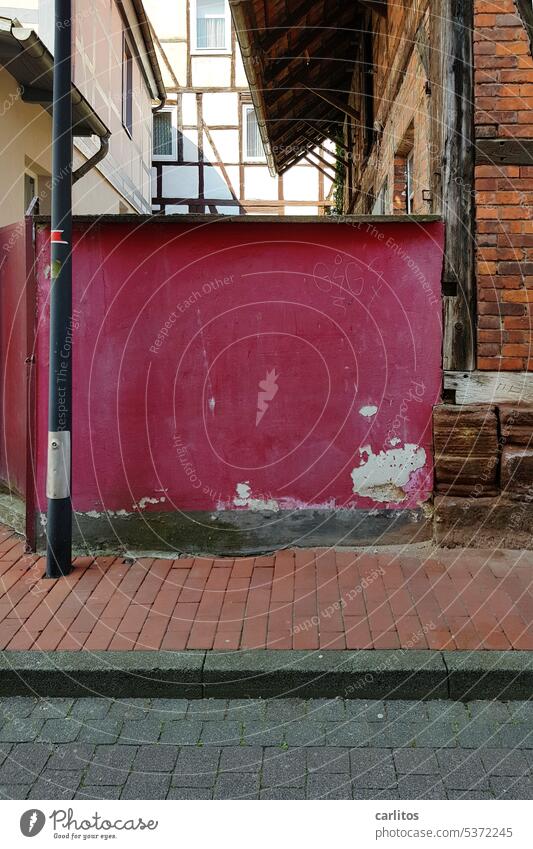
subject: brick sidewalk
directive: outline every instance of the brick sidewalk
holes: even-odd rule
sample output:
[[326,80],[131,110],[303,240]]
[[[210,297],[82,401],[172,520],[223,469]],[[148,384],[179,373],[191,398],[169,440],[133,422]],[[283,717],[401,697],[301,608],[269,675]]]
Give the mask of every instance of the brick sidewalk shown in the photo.
[[43,581],[44,559],[24,554],[22,539],[0,525],[0,650],[44,650],[265,649],[418,649],[477,650],[533,649],[533,552],[428,549],[423,552],[406,548],[374,553],[320,549],[282,551],[273,556],[236,559],[141,559],[133,562],[114,557],[76,558],[73,574],[58,581]]

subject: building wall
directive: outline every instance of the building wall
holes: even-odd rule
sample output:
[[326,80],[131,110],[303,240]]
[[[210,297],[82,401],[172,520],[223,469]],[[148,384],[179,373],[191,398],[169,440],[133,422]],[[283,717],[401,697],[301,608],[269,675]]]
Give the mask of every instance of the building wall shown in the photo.
[[[291,543],[309,546],[311,531],[332,543],[354,538],[375,521],[372,539],[383,541],[393,526],[428,530],[426,502],[432,491],[432,407],[440,397],[441,301],[439,294],[443,227],[438,223],[339,223],[335,221],[248,222],[243,216],[221,227],[175,217],[131,223],[105,220],[97,228],[75,221],[73,244],[74,370],[84,379],[74,380],[73,489],[76,534],[156,550],[175,544],[181,549],[236,551]],[[47,431],[46,409],[48,360],[49,229],[37,225],[37,316],[38,422],[36,457],[39,508],[44,514]]]
[[[431,182],[429,148],[430,130],[427,72],[423,62],[424,46],[428,38],[428,0],[419,0],[410,4],[389,4],[387,18],[368,17],[368,28],[373,34],[371,53],[363,44],[358,50],[352,86],[351,105],[361,113],[362,121],[348,119],[345,126],[345,140],[352,151],[351,167],[346,176],[344,195],[345,211],[367,213],[377,211],[387,214],[401,214],[407,212],[406,183],[406,158],[412,152],[414,194],[411,211],[420,214],[432,212],[430,190]],[[370,109],[362,93],[368,83],[374,96],[374,105]],[[387,189],[384,205],[375,211],[375,202],[386,184]],[[364,73],[370,58],[372,66],[370,78]]]
[[[109,153],[93,173],[75,188],[76,211],[88,213],[149,212],[151,207],[152,108],[151,95],[142,73],[147,73],[146,67],[133,56],[133,128],[131,138],[122,123],[122,50],[124,26],[116,0],[94,0],[90,4],[82,0],[73,0],[74,31],[73,80],[111,132]],[[10,15],[21,6],[17,14],[22,22],[35,29],[50,51],[53,52],[53,0],[19,0],[16,4],[0,6],[0,15]],[[76,161],[81,163],[94,154],[99,144],[91,139],[75,138]],[[131,45],[135,39],[138,51],[142,51],[142,40],[135,26],[136,19],[131,3],[127,0],[124,5],[135,35],[127,35]],[[41,139],[41,159],[49,158],[50,135],[47,140]]]
[[[475,174],[477,246],[478,324],[478,369],[494,371],[533,371],[532,333],[533,313],[533,166],[513,166],[477,165]],[[476,136],[478,140],[490,138],[533,140],[533,61],[528,34],[513,0],[500,0],[496,3],[476,0],[474,41],[476,100]]]
[[[2,114],[0,124],[0,227],[21,222],[26,212],[24,184],[25,174],[34,177],[39,198],[39,207],[42,214],[49,214],[51,199],[51,145],[52,123],[50,115],[40,107],[22,102],[17,81],[5,70],[0,67],[0,101]],[[127,211],[135,211],[97,169],[94,169],[73,187],[73,209],[75,214],[114,213],[125,211],[120,205],[127,206]],[[84,162],[86,158],[76,149],[74,155],[74,170]]]
[[161,67],[168,93],[168,108],[172,112],[176,142],[175,157],[169,161],[154,160],[153,177],[153,210],[169,213],[205,212],[225,214],[237,214],[247,212],[281,214],[315,214],[325,212],[332,181],[315,167],[306,163],[294,167],[281,177],[271,177],[265,161],[246,162],[244,152],[243,106],[252,102],[236,38],[232,28],[230,49],[224,53],[196,52],[190,36],[193,26],[194,2],[183,0],[171,4],[148,0],[144,4],[156,32]]

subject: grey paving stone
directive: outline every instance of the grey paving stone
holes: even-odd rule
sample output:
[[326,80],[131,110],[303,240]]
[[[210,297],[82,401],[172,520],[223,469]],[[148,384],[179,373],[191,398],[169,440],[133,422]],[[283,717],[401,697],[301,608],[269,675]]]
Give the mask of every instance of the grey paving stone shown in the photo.
[[47,744],[22,743],[13,747],[9,755],[0,768],[0,784],[4,785],[17,784],[31,784],[37,778],[44,768],[51,754],[51,749]]
[[139,721],[148,717],[151,703],[149,698],[131,699],[111,700],[109,708],[109,717],[114,719]]
[[166,774],[157,774],[153,773],[145,774],[136,773],[130,775],[122,789],[120,799],[126,799],[159,800],[166,799],[170,786],[170,775]]
[[488,790],[489,786],[485,768],[479,754],[472,750],[449,749],[440,751],[436,753],[441,772],[441,776],[446,787],[458,790],[471,790],[475,789]]
[[159,739],[161,734],[162,724],[159,719],[149,719],[142,720],[128,720],[124,721],[119,737],[119,742],[132,745],[146,743],[156,743]]
[[109,716],[100,720],[92,720],[88,721],[81,726],[78,737],[79,742],[87,742],[97,744],[111,744],[117,741],[123,721]]
[[138,748],[136,756],[133,762],[133,769],[148,772],[170,772],[174,769],[177,759],[180,747],[164,744],[157,745],[142,745]]
[[179,719],[183,719],[186,715],[189,704],[188,699],[167,699],[160,698],[156,699],[152,699],[149,707],[148,718],[152,720],[158,719],[162,721],[174,721]]
[[510,715],[508,704],[504,702],[483,700],[483,701],[476,700],[468,703],[468,707],[470,714],[473,719],[481,718],[484,721],[488,721],[496,723],[503,723],[509,721]]
[[507,706],[511,720],[515,720],[519,721],[533,723],[533,700],[529,701],[520,701],[508,702]]
[[117,745],[113,746],[99,746],[95,753],[94,758],[85,774],[84,784],[96,786],[105,785],[123,785],[130,773],[137,749],[132,746]]
[[244,724],[242,741],[248,745],[255,746],[269,746],[282,745],[284,738],[284,733],[283,726],[279,725],[270,725],[263,721],[257,721],[253,720]]
[[30,716],[37,703],[37,697],[0,697],[0,724],[15,718],[22,718]]
[[467,791],[448,789],[447,794],[449,800],[490,800],[494,799],[494,796],[490,790],[479,790]]
[[0,799],[11,800],[22,800],[26,799],[31,788],[31,785],[17,784],[11,785],[0,785]]
[[249,773],[243,774],[219,773],[214,790],[213,799],[220,799],[235,800],[244,799],[257,799],[259,796],[259,773],[255,774]]
[[9,742],[13,743],[24,742],[32,742],[37,738],[44,724],[44,719],[31,717],[17,718],[5,722],[0,728],[0,742]]
[[437,776],[423,775],[410,775],[406,776],[400,776],[398,783],[398,792],[401,799],[408,799],[412,800],[427,799],[445,800],[447,796],[445,787],[441,780]]
[[82,773],[78,771],[45,770],[33,785],[28,795],[28,799],[49,799],[54,800],[73,799],[82,779]]
[[420,774],[435,775],[439,774],[439,766],[433,749],[424,749],[406,748],[404,749],[395,749],[393,752],[394,761],[398,774]]
[[219,746],[235,746],[239,745],[242,735],[242,723],[231,720],[222,720],[220,721],[208,721],[203,723],[200,740],[205,744],[211,744]]
[[75,719],[66,718],[46,719],[37,738],[38,742],[53,743],[66,743],[74,741],[78,736],[80,732],[80,725]]
[[0,743],[0,766],[4,762],[9,755],[13,748],[15,744],[9,743]]
[[337,698],[332,699],[316,699],[309,702],[307,709],[307,719],[316,722],[329,722],[342,721],[346,719],[347,713],[344,700]]
[[490,786],[496,798],[501,799],[533,800],[533,777],[519,776],[521,777],[490,777]]
[[82,786],[76,793],[74,797],[77,800],[111,800],[120,798],[121,786],[105,786]]
[[352,798],[352,793],[351,782],[349,778],[343,775],[339,774],[313,773],[308,776],[307,787],[307,799],[317,800],[322,799],[335,799],[339,800]]
[[421,701],[392,700],[387,702],[386,707],[386,713],[389,723],[398,721],[407,723],[418,722],[427,722],[429,717],[428,710],[428,703]]
[[484,749],[480,751],[480,756],[487,773],[494,776],[517,776],[527,774],[530,770],[530,766],[524,752],[514,749]]
[[36,719],[58,719],[67,717],[74,703],[74,698],[38,698],[32,712],[32,717]]
[[171,787],[168,792],[167,797],[168,800],[210,800],[213,796],[212,790],[207,788],[193,788]]
[[365,746],[369,745],[371,740],[375,739],[375,729],[365,720],[349,720],[341,724],[331,723],[326,723],[326,745],[337,747],[353,747]]
[[226,747],[222,749],[219,768],[221,772],[258,772],[261,767],[263,755],[263,749],[260,747],[238,746],[240,747]]
[[387,724],[379,735],[374,734],[369,744],[371,747],[381,746],[392,749],[396,748],[411,747],[417,745],[423,745],[419,738],[425,726],[419,723],[403,723],[397,721]]
[[232,699],[227,702],[226,717],[231,720],[245,723],[255,721],[260,721],[264,719],[266,715],[266,700],[258,699]]
[[305,800],[306,798],[305,789],[301,788],[292,788],[270,787],[260,791],[260,799],[265,800],[277,800],[281,801],[298,800]]
[[189,746],[194,745],[199,741],[202,728],[202,723],[198,721],[186,720],[181,720],[166,722],[162,722],[162,729],[159,743],[164,743]]
[[267,748],[264,753],[262,776],[261,783],[263,787],[304,787],[306,779],[306,761],[305,752],[301,749],[293,749],[286,751],[274,748]]
[[352,791],[354,800],[396,800],[400,798],[397,790],[393,788],[366,788],[353,786]]
[[533,730],[531,724],[509,722],[505,724],[502,724],[494,735],[490,742],[490,747],[533,749]]
[[[493,747],[504,745],[498,742],[498,732],[502,727],[479,716],[475,719],[472,719],[465,727],[461,729],[457,735],[457,745],[466,748],[472,748],[476,749],[482,746],[489,745]],[[443,745],[438,740],[434,745],[439,746]]]
[[441,720],[451,723],[457,727],[462,727],[471,720],[468,704],[446,700],[432,700],[424,703],[426,707],[428,717],[430,721]]
[[355,749],[350,752],[351,775],[354,786],[369,788],[388,788],[396,784],[396,773],[391,751],[387,749]]
[[271,723],[276,723],[293,722],[305,718],[307,713],[307,701],[301,699],[287,698],[281,698],[266,700],[266,718]]
[[187,747],[181,749],[172,775],[172,785],[184,787],[212,787],[216,779],[220,757],[221,749],[217,747],[201,747],[195,748]]
[[386,704],[381,700],[375,700],[347,699],[345,702],[346,717],[354,719],[366,719],[373,722],[381,722],[386,720]]
[[312,748],[310,747],[306,749],[307,761],[307,768],[309,772],[334,774],[339,773],[349,774],[350,770],[349,749],[347,748],[325,746],[320,748]]
[[421,727],[418,724],[413,727],[414,737],[417,748],[453,748],[457,746],[460,733],[449,720],[442,721],[434,720]]
[[315,747],[325,744],[325,730],[326,724],[306,720],[302,720],[296,723],[284,726],[284,737],[285,741],[288,746],[310,746]]
[[112,701],[108,699],[102,698],[86,697],[88,698],[76,698],[69,715],[82,721],[94,719],[101,719],[108,715]]
[[220,722],[225,718],[228,701],[223,699],[203,699],[201,700],[191,700],[188,702],[187,719],[198,721]]
[[47,766],[48,769],[69,770],[83,770],[89,763],[94,755],[95,749],[94,744],[73,742],[53,747],[53,751]]

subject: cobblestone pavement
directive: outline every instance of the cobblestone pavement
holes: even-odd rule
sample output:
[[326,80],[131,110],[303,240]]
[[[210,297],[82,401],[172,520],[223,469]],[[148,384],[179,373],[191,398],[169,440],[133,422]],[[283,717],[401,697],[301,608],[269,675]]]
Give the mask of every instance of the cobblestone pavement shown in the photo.
[[16,799],[376,799],[480,799],[503,798],[533,799],[533,702],[429,702],[334,700],[116,700],[100,698],[70,699],[4,698],[0,700],[0,797]]

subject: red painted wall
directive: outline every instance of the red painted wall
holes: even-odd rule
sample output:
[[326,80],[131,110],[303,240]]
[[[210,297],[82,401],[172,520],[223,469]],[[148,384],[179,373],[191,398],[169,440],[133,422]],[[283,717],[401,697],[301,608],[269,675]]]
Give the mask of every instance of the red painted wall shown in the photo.
[[27,243],[26,222],[22,221],[0,229],[0,325],[1,407],[0,480],[22,495],[26,493],[26,472],[27,368],[25,361],[28,354],[28,310]]
[[[432,490],[431,411],[441,394],[441,318],[440,285],[443,233],[440,223],[351,224],[231,222],[220,220],[195,226],[188,222],[76,224],[74,256],[75,326],[73,331],[75,376],[74,501],[77,511],[253,509],[273,499],[279,507],[409,507],[426,499]],[[404,501],[377,501],[353,490],[352,470],[379,452],[403,451],[407,444],[425,451],[425,461],[408,477]],[[38,231],[38,293],[40,314],[38,340],[38,458],[40,507],[44,509],[48,348],[49,232],[42,225]],[[364,407],[377,407],[376,415],[362,415]],[[397,456],[386,453],[385,466]]]

